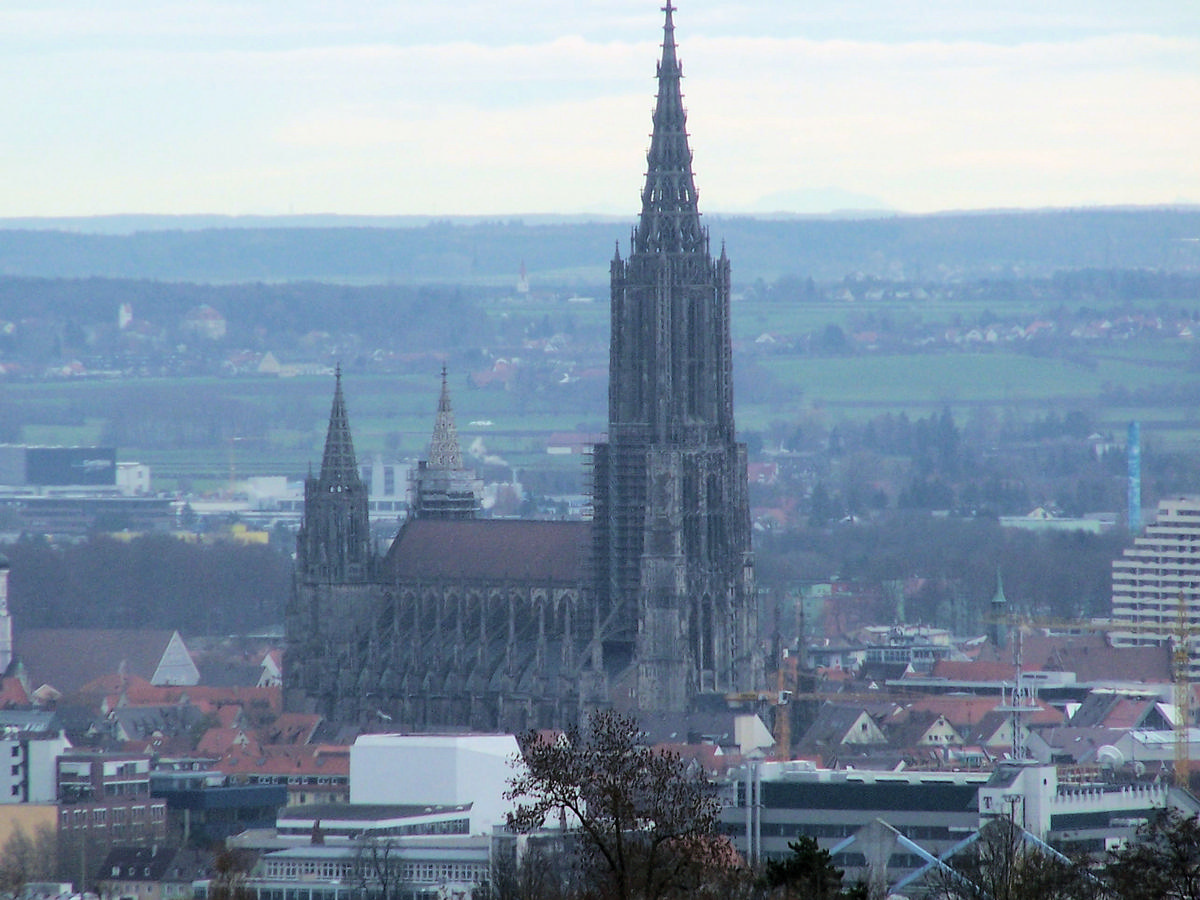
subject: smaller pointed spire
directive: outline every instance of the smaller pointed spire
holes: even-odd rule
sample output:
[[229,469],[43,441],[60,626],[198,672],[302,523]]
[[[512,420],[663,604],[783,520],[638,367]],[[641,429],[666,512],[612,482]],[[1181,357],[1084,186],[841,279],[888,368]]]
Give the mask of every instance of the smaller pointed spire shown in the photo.
[[410,475],[410,503],[412,515],[416,518],[473,519],[480,505],[481,484],[472,470],[464,468],[448,387],[447,368],[442,366],[442,383],[436,420],[427,458]]
[[340,362],[335,369],[335,390],[331,410],[319,480],[328,489],[349,487],[358,483],[359,475],[342,387]]
[[462,457],[448,389],[447,368],[443,364],[441,373],[442,381],[436,420],[428,455],[428,466],[451,470],[463,469]]
[[1008,629],[1008,603],[1004,592],[1000,565],[997,563],[996,574],[996,590],[991,601],[991,617],[990,638],[997,648],[1002,648],[1006,646]]

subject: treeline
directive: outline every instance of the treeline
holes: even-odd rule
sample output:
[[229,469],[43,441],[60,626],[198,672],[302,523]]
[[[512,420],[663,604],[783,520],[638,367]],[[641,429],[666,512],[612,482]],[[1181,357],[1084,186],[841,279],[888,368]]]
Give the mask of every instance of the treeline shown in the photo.
[[[356,286],[313,283],[268,284],[260,282],[220,285],[103,278],[32,278],[0,277],[0,320],[22,321],[33,315],[59,324],[44,339],[84,353],[84,344],[102,343],[106,334],[95,330],[97,324],[115,333],[119,305],[129,303],[135,318],[166,329],[172,338],[182,337],[178,326],[188,311],[205,304],[214,308],[226,320],[228,346],[254,348],[270,337],[273,348],[311,332],[370,336],[375,342],[385,337],[409,350],[421,347],[453,348],[478,345],[487,334],[478,303],[484,290],[456,287],[380,285]],[[24,328],[17,328],[12,336],[0,334],[0,349],[21,339]]]
[[[815,416],[796,423],[775,422],[765,432],[747,435],[751,453],[778,446],[796,456],[781,460],[779,481],[775,486],[751,485],[753,506],[781,505],[799,495],[809,525],[819,527],[848,516],[861,516],[887,509],[952,511],[961,515],[1023,515],[1040,505],[1066,516],[1124,509],[1126,464],[1123,449],[1112,444],[1112,437],[1091,439],[1095,424],[1089,414],[1077,409],[1062,415],[1052,411],[1031,420],[993,414],[978,408],[961,428],[948,408],[920,419],[888,412],[865,421],[844,420],[831,426]],[[1159,496],[1189,489],[1200,470],[1194,456],[1147,447],[1143,455],[1144,498],[1151,503]]]
[[1,548],[11,561],[9,606],[19,628],[122,628],[177,629],[185,635],[244,633],[281,623],[291,577],[291,557],[274,547],[223,542],[208,544],[189,543],[169,536],[144,536],[125,541],[99,536],[77,544],[53,544],[42,538],[24,538]]
[[[820,581],[835,578],[873,583],[920,578],[924,585],[905,611],[909,621],[964,629],[979,625],[996,588],[996,573],[1001,571],[1006,595],[1014,609],[1040,616],[1068,617],[1108,614],[1111,600],[1111,560],[1120,556],[1129,539],[1120,528],[1100,535],[1078,531],[1035,531],[1001,528],[996,519],[932,517],[926,514],[898,512],[865,521],[755,536],[755,546],[760,584],[770,589],[801,581]],[[890,621],[895,609],[879,610],[883,621]]]
[[[913,315],[907,305],[924,294],[948,303],[960,302],[991,306],[1001,313],[1006,305],[1039,305],[1057,320],[1073,315],[1098,316],[1127,304],[1150,299],[1166,303],[1179,303],[1194,314],[1200,315],[1200,274],[1166,268],[1096,268],[1064,269],[1049,275],[1012,274],[1000,277],[989,275],[946,282],[935,272],[923,278],[868,277],[858,271],[837,281],[818,283],[811,277],[786,274],[770,282],[758,279],[746,291],[757,300],[782,303],[809,303],[845,299],[903,302],[902,315]],[[894,331],[897,324],[890,313],[875,308],[854,315],[856,328]],[[999,321],[998,315],[986,308],[970,323],[984,327]]]
[[[0,232],[0,270],[16,275],[83,278],[91,276],[220,282],[296,280],[417,282],[438,280],[515,279],[522,262],[531,274],[591,271],[602,281],[615,241],[625,245],[637,210],[631,206],[628,222],[525,223],[519,220],[475,222],[438,221],[410,227],[269,227],[142,231],[121,235],[14,229]],[[1145,208],[973,213],[889,217],[872,219],[705,217],[714,243],[727,242],[739,281],[793,274],[831,282],[851,273],[936,280],[1019,272],[1031,275],[1090,268],[1186,270],[1197,266],[1196,251],[1185,240],[1200,233],[1200,211],[1192,208]]]

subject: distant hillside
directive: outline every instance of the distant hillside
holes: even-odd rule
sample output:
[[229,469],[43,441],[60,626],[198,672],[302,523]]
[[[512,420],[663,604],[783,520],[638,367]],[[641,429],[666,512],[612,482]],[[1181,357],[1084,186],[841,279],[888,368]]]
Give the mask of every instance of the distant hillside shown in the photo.
[[[0,274],[41,277],[110,277],[203,282],[281,281],[514,283],[523,263],[530,277],[545,284],[600,284],[607,280],[607,263],[617,245],[626,253],[632,223],[544,218],[502,220],[373,219],[326,217],[227,219],[216,217],[118,217],[98,220],[89,230],[87,220],[0,220]],[[770,219],[706,217],[716,252],[723,241],[733,258],[735,280],[742,282],[793,275],[830,282],[854,273],[929,281],[983,276],[1034,275],[1080,268],[1200,270],[1200,208],[1183,207],[968,213],[847,219],[821,218]]]

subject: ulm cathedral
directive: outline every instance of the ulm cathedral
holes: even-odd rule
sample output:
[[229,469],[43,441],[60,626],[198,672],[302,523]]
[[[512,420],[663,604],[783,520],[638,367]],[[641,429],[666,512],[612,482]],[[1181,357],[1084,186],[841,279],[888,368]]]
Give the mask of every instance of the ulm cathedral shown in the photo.
[[304,521],[298,538],[294,591],[286,613],[285,704],[291,710],[318,712],[333,720],[420,730],[448,728],[513,731],[573,724],[586,711],[610,706],[640,715],[686,714],[708,697],[760,688],[762,682],[747,494],[745,446],[736,442],[733,412],[730,323],[730,263],[723,249],[715,261],[698,210],[674,35],[673,8],[668,0],[647,173],[628,257],[611,260],[611,335],[608,440],[593,447],[591,521],[551,522],[475,518],[477,482],[463,464],[444,383],[429,457],[413,475],[410,516],[382,557],[374,551],[368,524],[367,489],[359,476],[339,373],[320,472],[306,481]]

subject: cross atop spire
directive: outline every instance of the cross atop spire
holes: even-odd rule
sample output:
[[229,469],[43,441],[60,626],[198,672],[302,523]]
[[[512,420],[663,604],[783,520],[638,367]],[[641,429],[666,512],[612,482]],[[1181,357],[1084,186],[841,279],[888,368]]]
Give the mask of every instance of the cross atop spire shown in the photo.
[[335,371],[335,391],[331,410],[319,479],[320,483],[325,490],[336,491],[358,484],[359,476],[342,388],[340,363]]
[[657,68],[658,90],[650,148],[647,155],[648,169],[642,196],[642,210],[634,238],[634,251],[657,253],[707,251],[707,239],[700,222],[697,203],[698,197],[691,166],[692,155],[688,145],[681,86],[682,70],[676,54],[673,17],[674,8],[669,0],[662,9],[665,15],[662,55]]
[[677,75],[681,74],[676,55],[676,47],[674,37],[673,13],[675,9],[669,0],[661,9],[665,15],[663,51],[663,58],[660,64],[660,75],[662,69],[671,68]]

